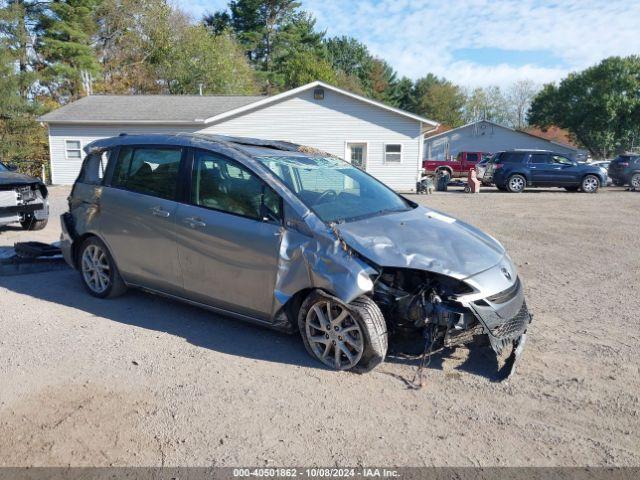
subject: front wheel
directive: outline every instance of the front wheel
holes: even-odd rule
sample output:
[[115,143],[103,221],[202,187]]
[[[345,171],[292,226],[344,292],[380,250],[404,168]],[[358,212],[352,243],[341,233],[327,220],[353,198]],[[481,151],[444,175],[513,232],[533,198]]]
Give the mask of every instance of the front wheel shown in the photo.
[[596,193],[598,190],[600,182],[598,178],[594,175],[586,175],[582,181],[581,186],[581,190],[586,193]]
[[526,185],[526,179],[522,175],[516,174],[511,176],[510,176],[507,182],[507,188],[509,192],[514,193],[521,193],[524,189]]
[[96,237],[90,237],[84,241],[80,248],[78,256],[78,266],[85,287],[90,294],[99,298],[113,298],[122,295],[126,290],[126,286],[120,275],[113,259],[103,242]]
[[298,316],[298,324],[305,347],[310,354],[328,367],[337,370],[348,370],[360,373],[368,372],[384,361],[388,344],[386,324],[380,309],[370,298],[363,296],[346,305],[337,299],[318,291],[310,294],[301,306]]

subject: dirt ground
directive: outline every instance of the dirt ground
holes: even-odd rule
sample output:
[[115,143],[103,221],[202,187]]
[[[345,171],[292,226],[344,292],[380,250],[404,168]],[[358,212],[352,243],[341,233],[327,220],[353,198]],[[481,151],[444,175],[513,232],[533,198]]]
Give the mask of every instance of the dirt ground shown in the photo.
[[[109,301],[95,299],[84,293],[76,272],[65,271],[0,278],[0,466],[116,466],[379,465],[412,466],[640,466],[640,230],[639,225],[640,195],[612,188],[593,195],[551,190],[512,195],[492,191],[473,196],[455,192],[413,198],[482,228],[504,243],[519,268],[534,319],[524,355],[515,379],[500,384],[494,356],[480,349],[459,349],[434,358],[426,374],[427,384],[422,390],[409,390],[402,379],[411,379],[416,363],[393,357],[369,375],[330,372],[308,357],[299,339],[227,319],[182,304],[137,292]],[[25,237],[21,231],[0,229],[0,246]],[[54,211],[62,210],[67,189],[53,188]],[[36,237],[55,241],[58,227],[55,215],[50,226]]]

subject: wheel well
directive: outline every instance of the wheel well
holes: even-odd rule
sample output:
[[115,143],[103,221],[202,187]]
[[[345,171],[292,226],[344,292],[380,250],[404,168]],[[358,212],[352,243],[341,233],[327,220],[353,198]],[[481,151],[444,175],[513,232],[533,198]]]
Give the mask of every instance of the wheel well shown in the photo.
[[451,177],[452,175],[453,177],[453,172],[451,168],[446,166],[439,166],[441,167],[437,167],[435,171],[436,173],[440,171],[447,171]]
[[72,257],[75,267],[78,268],[78,259],[79,249],[82,244],[89,238],[94,237],[99,238],[94,234],[90,233],[86,233],[74,239],[72,246]]
[[581,184],[587,176],[593,176],[597,178],[600,185],[604,185],[605,183],[605,179],[604,179],[599,175],[596,173],[591,172],[583,175],[583,176],[581,179]]

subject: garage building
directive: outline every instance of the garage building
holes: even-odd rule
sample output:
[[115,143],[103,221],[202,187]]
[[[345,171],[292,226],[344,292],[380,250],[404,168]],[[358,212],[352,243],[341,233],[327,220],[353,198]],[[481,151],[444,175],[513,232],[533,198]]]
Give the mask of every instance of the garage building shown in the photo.
[[242,96],[98,95],[88,96],[42,116],[39,120],[48,123],[52,184],[73,184],[78,174],[83,156],[82,149],[92,141],[125,133],[133,134],[193,132],[252,137],[274,140],[282,140],[307,145],[346,159],[399,191],[413,191],[420,172],[424,134],[439,126],[436,122],[355,94],[321,82],[317,81],[273,96]]
[[529,149],[550,150],[575,159],[578,154],[578,149],[572,146],[548,140],[525,132],[512,129],[487,120],[483,120],[430,136],[425,141],[424,151],[425,159],[436,160],[443,160],[456,157],[459,152],[478,152],[495,153],[499,151],[514,149]]

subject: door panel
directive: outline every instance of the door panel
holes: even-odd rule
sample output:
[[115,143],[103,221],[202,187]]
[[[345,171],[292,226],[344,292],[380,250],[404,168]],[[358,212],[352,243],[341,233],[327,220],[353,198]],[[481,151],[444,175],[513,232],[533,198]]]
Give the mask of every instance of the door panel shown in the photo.
[[528,164],[530,172],[531,180],[534,185],[546,185],[553,182],[555,173],[554,168],[552,164],[550,155],[545,153],[536,153],[530,155]]
[[112,253],[125,281],[176,295],[180,294],[182,287],[175,240],[175,213],[177,206],[176,202],[153,197],[112,187],[104,187],[102,194],[100,209],[101,213],[100,230]]
[[194,150],[189,204],[180,204],[177,209],[176,222],[178,253],[184,281],[185,295],[195,301],[268,320],[272,310],[281,234],[282,201],[279,196],[254,173],[241,164],[221,155],[206,151]]
[[272,306],[280,242],[280,225],[259,221],[231,214],[195,206],[178,205],[176,226],[179,261],[183,273],[185,294],[191,300],[265,319],[270,317]]
[[125,281],[171,294],[179,294],[183,291],[175,239],[175,213],[178,205],[175,200],[177,189],[179,170],[182,159],[181,148],[144,146],[121,147],[109,186],[104,187],[100,204],[100,230],[112,253]]

